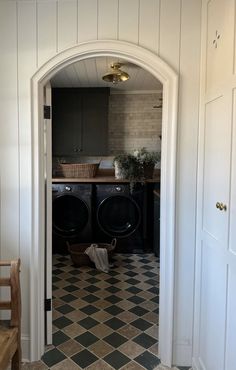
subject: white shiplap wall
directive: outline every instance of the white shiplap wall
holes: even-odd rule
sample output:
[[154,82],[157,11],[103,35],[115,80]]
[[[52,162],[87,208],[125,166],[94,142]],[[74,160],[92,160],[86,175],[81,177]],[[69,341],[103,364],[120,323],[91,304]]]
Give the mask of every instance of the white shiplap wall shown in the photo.
[[174,69],[180,73],[178,138],[177,183],[177,221],[176,280],[176,292],[174,362],[180,364],[191,364],[193,297],[195,226],[196,168],[198,115],[200,27],[200,0],[49,0],[22,0],[16,1],[0,0],[0,48],[1,52],[0,65],[0,176],[1,181],[0,196],[0,222],[1,258],[11,258],[20,255],[22,259],[22,281],[23,311],[22,330],[24,338],[24,358],[29,356],[29,344],[27,340],[29,333],[29,262],[31,242],[31,133],[30,78],[43,63],[64,49],[88,40],[105,39],[118,39],[141,45],[162,57]]

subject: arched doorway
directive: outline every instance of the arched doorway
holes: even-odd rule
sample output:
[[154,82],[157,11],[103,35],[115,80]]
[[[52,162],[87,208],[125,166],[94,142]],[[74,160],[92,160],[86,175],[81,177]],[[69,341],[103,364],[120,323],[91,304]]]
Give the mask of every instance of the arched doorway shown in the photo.
[[160,352],[160,357],[163,364],[170,366],[172,361],[173,325],[174,295],[174,261],[175,239],[175,192],[176,142],[177,120],[178,80],[177,74],[161,59],[156,55],[141,47],[126,42],[107,40],[103,41],[94,41],[81,44],[66,50],[58,54],[41,67],[32,78],[32,152],[33,174],[32,202],[33,206],[31,266],[31,292],[30,296],[31,308],[30,316],[31,324],[31,359],[37,359],[42,355],[44,348],[44,328],[42,324],[44,320],[44,277],[45,215],[45,178],[43,124],[44,87],[54,74],[66,66],[76,61],[99,56],[110,56],[124,59],[138,65],[149,72],[163,84],[162,152],[161,201],[161,233],[160,252],[161,260],[160,283],[160,330],[159,334]]

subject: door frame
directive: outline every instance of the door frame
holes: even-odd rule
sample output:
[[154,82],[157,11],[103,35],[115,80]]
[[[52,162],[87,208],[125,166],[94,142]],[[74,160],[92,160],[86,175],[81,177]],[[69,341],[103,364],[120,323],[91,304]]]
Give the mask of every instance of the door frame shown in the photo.
[[163,84],[162,140],[161,183],[161,211],[160,234],[160,274],[159,349],[161,362],[168,366],[172,366],[173,348],[174,292],[175,235],[176,174],[177,129],[178,83],[178,74],[164,61],[155,54],[144,48],[127,42],[112,40],[97,40],[79,44],[63,51],[54,56],[35,73],[31,80],[32,135],[32,240],[30,278],[31,283],[30,294],[30,330],[31,340],[30,345],[31,359],[36,360],[44,353],[44,320],[45,266],[45,181],[44,154],[43,125],[43,88],[57,72],[70,64],[85,59],[102,56],[108,56],[116,58],[122,58],[141,67],[149,72]]

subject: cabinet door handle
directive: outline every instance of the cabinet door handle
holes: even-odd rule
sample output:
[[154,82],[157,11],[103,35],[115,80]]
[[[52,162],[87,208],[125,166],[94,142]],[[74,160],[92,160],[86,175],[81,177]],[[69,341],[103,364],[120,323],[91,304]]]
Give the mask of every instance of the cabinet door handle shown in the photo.
[[220,210],[220,211],[224,211],[222,210],[227,211],[227,205],[222,203],[223,202],[217,202],[216,204],[216,208]]

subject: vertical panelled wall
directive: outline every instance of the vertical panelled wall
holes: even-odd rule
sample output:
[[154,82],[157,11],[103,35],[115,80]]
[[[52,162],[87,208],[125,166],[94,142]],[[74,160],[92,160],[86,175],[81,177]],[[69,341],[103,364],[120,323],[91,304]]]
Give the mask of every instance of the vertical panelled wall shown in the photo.
[[193,277],[195,230],[195,204],[197,141],[199,64],[200,25],[200,0],[39,0],[35,1],[27,0],[10,1],[2,0],[0,4],[0,48],[1,52],[0,65],[0,170],[0,216],[1,258],[11,258],[20,255],[22,259],[22,270],[23,318],[24,358],[29,356],[27,342],[29,331],[29,266],[31,246],[31,187],[32,183],[31,162],[31,127],[30,78],[42,64],[64,49],[89,40],[104,39],[122,40],[136,44],[148,49],[160,56],[175,70],[180,73],[178,135],[177,180],[177,221],[176,280],[174,363],[190,364],[191,358],[192,319],[193,305]]

